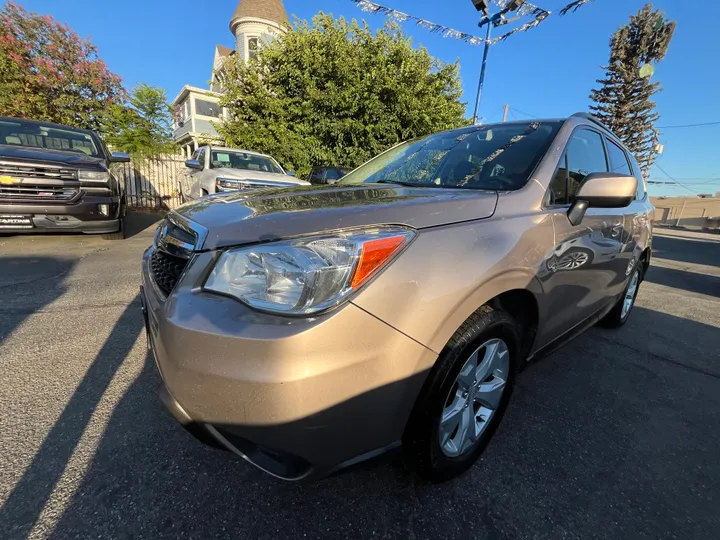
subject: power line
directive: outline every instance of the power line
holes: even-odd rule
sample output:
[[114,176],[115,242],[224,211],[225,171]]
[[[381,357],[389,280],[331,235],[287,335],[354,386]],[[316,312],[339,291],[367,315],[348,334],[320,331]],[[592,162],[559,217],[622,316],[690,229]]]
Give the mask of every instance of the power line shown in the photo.
[[522,111],[516,108],[512,107],[509,108],[513,110],[515,110],[514,111],[526,116],[528,116],[532,118],[539,119],[539,117]]
[[[720,181],[720,177],[686,177],[682,178],[676,178],[676,180],[680,180],[686,183],[690,184],[695,183],[699,184],[700,183],[711,183]],[[649,179],[652,180],[659,180],[654,178]],[[694,182],[687,182],[689,181],[696,181]]]
[[698,127],[716,125],[720,125],[720,121],[716,121],[714,122],[701,123],[693,124],[678,125],[664,126],[658,126],[658,129],[664,129],[681,128]]
[[655,166],[664,174],[677,185],[689,191],[695,195],[699,194],[698,193],[679,182],[665,171],[660,165],[656,163]]

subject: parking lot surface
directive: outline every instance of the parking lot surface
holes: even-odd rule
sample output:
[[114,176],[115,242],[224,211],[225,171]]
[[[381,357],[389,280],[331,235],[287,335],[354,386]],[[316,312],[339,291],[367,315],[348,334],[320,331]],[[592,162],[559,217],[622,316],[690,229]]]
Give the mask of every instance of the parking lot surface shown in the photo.
[[152,216],[134,216],[135,236],[117,243],[86,236],[0,237],[0,538],[366,538],[550,538],[720,538],[720,236],[658,229],[653,264],[628,324],[618,332],[594,328],[549,357],[530,365],[520,377],[508,414],[480,462],[458,481],[429,486],[408,476],[397,458],[309,484],[283,483],[261,473],[244,461],[196,442],[164,411],[155,394],[158,382],[153,360],[147,354],[138,294],[140,256],[153,237]]

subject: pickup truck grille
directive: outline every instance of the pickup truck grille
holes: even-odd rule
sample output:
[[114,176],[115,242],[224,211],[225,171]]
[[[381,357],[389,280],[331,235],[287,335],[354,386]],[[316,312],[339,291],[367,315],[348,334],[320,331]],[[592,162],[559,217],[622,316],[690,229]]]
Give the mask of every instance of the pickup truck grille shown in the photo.
[[16,178],[25,179],[65,180],[77,180],[77,172],[75,169],[28,165],[4,162],[0,162],[0,176],[8,176]]
[[0,198],[8,200],[16,199],[21,200],[27,199],[38,200],[70,201],[78,195],[79,190],[71,187],[53,186],[36,186],[23,184],[10,186],[4,185],[0,185]]

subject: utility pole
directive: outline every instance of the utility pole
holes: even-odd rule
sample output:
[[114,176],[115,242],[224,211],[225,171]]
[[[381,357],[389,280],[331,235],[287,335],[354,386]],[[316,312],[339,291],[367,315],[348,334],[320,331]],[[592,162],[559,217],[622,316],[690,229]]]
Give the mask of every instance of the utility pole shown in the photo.
[[505,104],[504,107],[504,109],[502,121],[504,124],[506,121],[509,109],[509,104]]
[[[483,16],[479,23],[479,27],[487,26],[482,63],[472,123],[477,124],[479,107],[481,101],[486,69],[487,59],[490,46],[490,37],[491,27],[498,27],[517,20],[520,18],[520,14],[510,19],[505,19],[505,14],[509,12],[517,11],[525,4],[527,0],[508,0],[502,3],[502,9],[498,12],[491,15],[489,12],[489,5],[491,0],[471,0],[474,6]],[[514,30],[503,36],[499,39],[503,40],[520,29],[525,30],[536,25],[547,17],[551,13],[534,6],[533,7],[536,18],[534,22]],[[508,106],[506,104],[505,114],[506,116]],[[542,13],[537,14],[538,10]]]
[[477,94],[472,124],[476,123],[478,116],[478,111],[482,95],[482,92],[484,84],[485,74],[487,61],[490,45],[489,41],[490,37],[491,25],[488,20],[482,63]]

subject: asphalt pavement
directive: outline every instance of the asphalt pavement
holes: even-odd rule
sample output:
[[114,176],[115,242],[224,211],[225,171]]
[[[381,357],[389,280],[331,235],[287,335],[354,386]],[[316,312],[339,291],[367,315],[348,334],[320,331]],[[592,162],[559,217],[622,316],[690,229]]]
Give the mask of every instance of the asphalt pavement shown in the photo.
[[164,411],[156,396],[158,379],[152,359],[148,357],[138,295],[140,255],[152,238],[154,216],[134,216],[132,238],[115,243],[88,236],[0,237],[0,538],[253,538],[464,538],[481,539],[568,538],[720,538],[720,236],[658,229],[653,264],[628,325],[618,331],[594,328],[552,355],[529,366],[521,376],[507,416],[481,460],[469,473],[446,485],[427,485],[407,474],[398,457],[309,484],[284,483],[263,474],[240,459],[197,443]]

